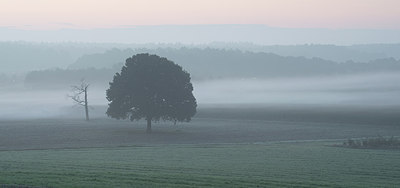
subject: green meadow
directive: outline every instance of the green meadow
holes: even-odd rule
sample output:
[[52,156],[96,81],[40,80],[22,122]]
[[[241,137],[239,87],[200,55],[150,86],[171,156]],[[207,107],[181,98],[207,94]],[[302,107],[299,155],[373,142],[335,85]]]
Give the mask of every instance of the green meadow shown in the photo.
[[397,187],[400,183],[400,149],[357,149],[334,146],[340,145],[350,138],[359,139],[380,136],[399,136],[400,132],[398,111],[391,109],[358,108],[286,107],[276,107],[228,108],[222,107],[199,110],[198,114],[191,123],[176,124],[165,122],[154,123],[153,134],[145,134],[145,122],[118,121],[104,118],[93,119],[89,122],[77,119],[0,120],[0,187],[160,187],[381,187]]
[[261,143],[257,144],[196,144],[137,146],[102,148],[68,149],[5,151],[0,151],[0,183],[5,184],[12,184],[42,187],[191,187],[323,187],[394,187],[400,185],[400,150],[375,150],[353,149],[331,146],[337,142],[327,142],[317,141],[313,142]]

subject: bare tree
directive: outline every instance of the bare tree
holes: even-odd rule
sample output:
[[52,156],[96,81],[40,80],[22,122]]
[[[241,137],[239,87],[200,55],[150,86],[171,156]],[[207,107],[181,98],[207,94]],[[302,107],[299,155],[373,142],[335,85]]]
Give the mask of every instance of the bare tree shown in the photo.
[[[71,86],[72,95],[68,95],[68,97],[72,99],[76,104],[84,107],[85,109],[86,121],[89,121],[88,96],[87,92],[88,90],[89,84],[88,84],[83,80],[81,80],[81,84],[79,85],[77,85]],[[82,95],[84,95],[84,97],[82,100]]]

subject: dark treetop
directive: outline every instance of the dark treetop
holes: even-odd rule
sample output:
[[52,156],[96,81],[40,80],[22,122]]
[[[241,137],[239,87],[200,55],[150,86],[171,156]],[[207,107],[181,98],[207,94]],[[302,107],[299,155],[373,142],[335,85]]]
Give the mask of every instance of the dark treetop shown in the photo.
[[107,100],[110,101],[107,115],[113,118],[120,119],[130,118],[130,120],[138,120],[142,118],[146,119],[151,127],[151,121],[167,120],[174,121],[190,121],[196,112],[197,103],[195,98],[192,93],[193,87],[190,81],[190,74],[181,68],[182,67],[167,59],[156,55],[142,54],[137,54],[132,57],[127,59],[125,64],[122,68],[121,73],[116,73],[107,92]]

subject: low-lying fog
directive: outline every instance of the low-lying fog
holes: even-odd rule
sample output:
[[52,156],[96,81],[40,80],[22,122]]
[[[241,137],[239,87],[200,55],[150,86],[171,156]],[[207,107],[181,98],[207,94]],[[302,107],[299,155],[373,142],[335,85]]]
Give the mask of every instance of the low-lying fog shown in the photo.
[[[270,79],[266,80],[254,79],[226,79],[210,81],[194,81],[194,94],[197,99],[200,108],[205,105],[216,104],[279,104],[294,104],[298,105],[305,104],[329,105],[333,104],[338,105],[342,104],[347,105],[400,105],[400,73],[381,73],[379,74],[371,74],[322,77],[304,78]],[[70,92],[69,88],[53,90],[47,89],[29,89],[21,87],[3,87],[0,91],[0,119],[39,118],[81,118],[82,107],[73,105],[73,101],[66,96],[72,92]],[[92,84],[89,90],[89,104],[94,106],[91,112],[96,114],[95,117],[104,116],[105,107],[108,103],[105,97],[106,86],[97,86]]]
[[205,103],[254,103],[297,104],[336,104],[340,103],[347,104],[361,104],[382,105],[400,103],[400,84],[395,80],[400,80],[400,74],[395,73],[370,74],[325,77],[276,79],[265,80],[251,79],[221,80],[210,82],[205,82],[195,83],[195,93],[200,104]]

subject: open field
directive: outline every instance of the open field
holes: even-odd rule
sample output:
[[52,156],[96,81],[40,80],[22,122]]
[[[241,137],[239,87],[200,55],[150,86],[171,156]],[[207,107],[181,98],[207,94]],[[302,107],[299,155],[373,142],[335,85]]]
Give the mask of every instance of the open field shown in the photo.
[[214,107],[200,108],[198,113],[192,122],[174,124],[170,122],[162,122],[153,124],[153,134],[145,135],[145,122],[119,121],[105,118],[104,113],[92,114],[96,118],[89,122],[85,122],[81,113],[76,116],[81,119],[66,119],[6,120],[0,121],[0,150],[48,149],[63,148],[104,147],[158,144],[193,144],[216,143],[248,143],[278,141],[342,139],[365,137],[388,136],[400,136],[400,107],[356,107],[296,106],[225,106],[219,105]]
[[310,143],[283,143],[261,144],[200,144],[178,145],[157,145],[149,146],[78,149],[7,151],[0,152],[0,181],[4,184],[19,184],[50,187],[132,187],[138,186],[183,187],[201,186],[206,187],[255,187],[259,186],[266,187],[272,186],[281,187],[394,187],[400,185],[400,151],[388,150],[365,150],[330,147],[332,143],[320,142]]
[[351,138],[382,136],[400,136],[398,107],[365,107],[341,108],[337,106],[333,108],[310,106],[285,106],[269,108],[261,106],[243,106],[235,108],[220,105],[201,109],[192,122],[174,125],[169,122],[154,124],[152,135],[145,134],[145,122],[119,121],[98,117],[88,122],[77,119],[60,119],[6,120],[0,121],[0,184],[13,184],[46,187],[127,187],[137,186],[184,187],[200,186],[229,187],[349,187],[394,187],[400,184],[400,150],[375,150],[332,147],[333,144],[341,144],[344,139]]

